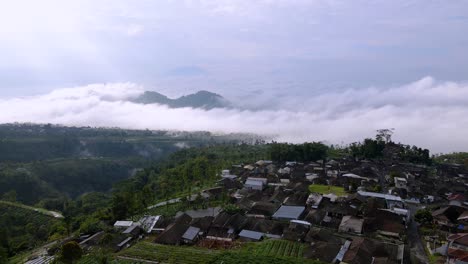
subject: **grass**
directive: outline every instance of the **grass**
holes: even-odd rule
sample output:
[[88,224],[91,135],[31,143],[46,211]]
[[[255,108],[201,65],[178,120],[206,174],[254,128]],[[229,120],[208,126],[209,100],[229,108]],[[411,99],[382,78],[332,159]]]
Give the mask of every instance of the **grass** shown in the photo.
[[322,185],[314,184],[309,186],[309,191],[314,193],[327,194],[332,193],[338,196],[346,196],[347,194],[343,187],[334,186],[328,185]]

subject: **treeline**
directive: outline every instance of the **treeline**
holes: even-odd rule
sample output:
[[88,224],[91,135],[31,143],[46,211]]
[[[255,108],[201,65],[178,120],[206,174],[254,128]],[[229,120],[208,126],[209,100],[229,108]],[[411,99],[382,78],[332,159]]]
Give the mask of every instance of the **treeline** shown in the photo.
[[430,151],[428,149],[424,149],[414,146],[405,145],[398,143],[398,144],[391,141],[387,142],[382,140],[367,138],[363,142],[355,143],[351,144],[348,148],[350,154],[354,157],[370,159],[375,159],[384,158],[392,160],[396,160],[400,162],[406,162],[419,164],[432,165],[432,159],[430,155]]
[[298,161],[302,162],[307,161],[315,161],[326,158],[329,147],[321,143],[317,142],[298,144],[278,143],[274,142],[269,145],[269,151],[271,160],[278,161]]
[[114,128],[68,127],[51,125],[21,124],[0,124],[0,162],[26,162],[62,158],[98,157],[123,158],[135,157],[154,161],[179,150],[183,147],[201,147],[216,144],[249,142],[262,141],[258,136],[242,134],[215,135],[209,132],[176,132],[141,130],[127,130]]

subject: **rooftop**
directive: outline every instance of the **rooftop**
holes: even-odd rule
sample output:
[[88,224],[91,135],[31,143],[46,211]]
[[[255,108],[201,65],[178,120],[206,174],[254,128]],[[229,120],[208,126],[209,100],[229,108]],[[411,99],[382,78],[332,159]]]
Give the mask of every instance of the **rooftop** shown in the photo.
[[273,216],[273,218],[295,219],[298,219],[303,212],[305,211],[305,207],[303,206],[288,206],[282,205],[278,210]]

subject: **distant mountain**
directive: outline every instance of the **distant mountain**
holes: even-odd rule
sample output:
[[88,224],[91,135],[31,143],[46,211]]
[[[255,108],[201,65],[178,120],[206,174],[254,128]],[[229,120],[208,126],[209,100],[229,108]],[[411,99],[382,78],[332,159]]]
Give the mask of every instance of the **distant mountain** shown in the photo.
[[166,105],[172,108],[179,108],[186,107],[206,109],[207,110],[215,108],[222,108],[229,107],[230,103],[224,98],[218,94],[206,91],[198,91],[197,93],[184,96],[174,99],[169,98],[166,96],[157,92],[151,91],[147,91],[141,95],[137,98],[132,100],[132,102],[142,104],[157,104]]

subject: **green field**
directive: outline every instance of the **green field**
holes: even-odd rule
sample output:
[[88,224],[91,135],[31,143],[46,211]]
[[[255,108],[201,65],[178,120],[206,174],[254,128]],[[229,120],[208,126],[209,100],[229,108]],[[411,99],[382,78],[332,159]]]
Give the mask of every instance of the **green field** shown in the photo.
[[328,185],[322,185],[314,184],[309,186],[309,191],[314,193],[327,194],[332,193],[338,196],[346,196],[347,194],[344,189],[343,187],[334,186]]
[[283,257],[287,257],[302,258],[303,256],[304,244],[283,240],[268,240],[261,243],[252,243],[248,246],[242,250],[256,256],[264,256]]
[[183,246],[173,246],[161,245],[148,242],[141,242],[119,253],[118,256],[155,261],[162,263],[186,263],[190,264],[203,263],[222,263],[226,264],[235,263],[256,263],[261,264],[266,263],[270,264],[283,263],[297,264],[302,263],[317,264],[320,262],[304,259],[303,256],[304,244],[280,240],[267,240],[267,241],[256,243],[248,243],[239,249],[225,250],[211,250],[203,248]]
[[179,246],[173,246],[161,245],[148,242],[141,242],[128,249],[127,249],[118,254],[122,256],[155,261],[163,263],[186,263],[190,264],[205,263],[209,263],[215,259],[215,257],[221,253],[221,251],[217,251],[197,248],[193,247]]

